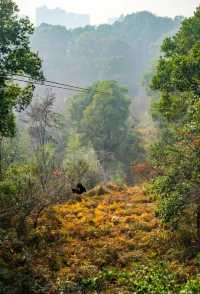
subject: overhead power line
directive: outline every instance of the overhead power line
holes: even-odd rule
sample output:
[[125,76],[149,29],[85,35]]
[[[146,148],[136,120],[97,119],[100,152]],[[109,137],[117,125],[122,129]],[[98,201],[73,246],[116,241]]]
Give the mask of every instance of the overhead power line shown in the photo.
[[82,93],[86,93],[87,91],[75,89],[67,87],[56,86],[49,84],[37,82],[31,82],[27,80],[20,79],[14,78],[11,79],[14,81],[16,81],[25,83],[29,83],[37,85],[42,86],[53,88],[66,90],[78,92]]
[[[0,73],[0,77],[5,77],[6,79],[20,82],[29,83],[41,86],[49,87],[53,88],[66,90],[78,92],[83,93],[89,92],[90,90],[91,89],[77,86],[67,83],[62,83],[54,81],[47,80],[39,81],[33,79],[29,76],[28,75],[24,75],[12,73],[8,73],[7,75],[1,75]],[[106,93],[102,91],[97,90],[94,92],[101,94],[106,94]],[[30,80],[25,80],[25,79],[29,79]],[[21,78],[16,78],[19,77]]]
[[[44,82],[57,85],[62,86],[68,87],[81,90],[87,91],[91,90],[89,88],[85,88],[83,87],[77,86],[70,84],[66,83],[62,83],[48,80],[44,80]],[[30,77],[26,75],[14,74],[9,74],[12,76],[18,76],[24,78],[29,78],[30,80]],[[33,80],[32,77],[31,79]],[[41,82],[43,82],[42,80]]]
[[70,87],[65,86],[61,87],[62,86],[56,86],[52,84],[47,83],[42,81],[43,82],[37,81],[33,81],[17,78],[15,76],[11,76],[10,74],[10,77],[6,76],[4,76],[0,75],[0,77],[4,77],[8,80],[10,80],[19,82],[28,83],[36,85],[48,87],[53,88],[66,90],[73,91],[77,92],[84,93],[88,92],[88,90],[78,89]]

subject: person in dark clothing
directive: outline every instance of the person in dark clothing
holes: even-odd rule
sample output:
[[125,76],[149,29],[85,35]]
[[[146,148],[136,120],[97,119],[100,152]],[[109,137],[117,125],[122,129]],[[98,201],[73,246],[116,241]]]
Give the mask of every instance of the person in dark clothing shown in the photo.
[[86,192],[86,188],[81,184],[83,183],[78,183],[75,189],[72,189],[72,192],[75,194],[79,194],[80,195]]

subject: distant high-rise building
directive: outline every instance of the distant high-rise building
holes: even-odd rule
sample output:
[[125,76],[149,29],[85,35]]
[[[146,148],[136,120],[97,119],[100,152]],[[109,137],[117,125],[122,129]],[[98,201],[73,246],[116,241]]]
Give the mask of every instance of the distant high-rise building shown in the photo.
[[69,29],[71,29],[79,27],[83,27],[90,24],[90,16],[88,15],[72,13],[69,13],[62,9],[58,8],[54,9],[50,9],[45,6],[41,7],[36,8],[36,23],[38,27],[41,23],[45,23],[55,25],[60,25],[64,26]]

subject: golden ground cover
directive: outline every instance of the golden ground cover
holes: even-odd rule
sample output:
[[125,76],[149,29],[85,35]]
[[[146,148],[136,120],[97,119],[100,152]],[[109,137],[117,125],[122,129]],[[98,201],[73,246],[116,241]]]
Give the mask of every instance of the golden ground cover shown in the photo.
[[119,189],[111,184],[105,191],[105,195],[91,196],[96,193],[89,193],[85,195],[78,201],[55,206],[48,211],[40,220],[40,225],[38,228],[38,234],[45,239],[45,243],[48,247],[44,245],[36,255],[34,259],[35,269],[45,275],[50,275],[52,280],[66,280],[73,281],[97,275],[104,268],[114,267],[120,270],[133,270],[133,265],[139,263],[148,265],[157,261],[166,261],[172,271],[176,271],[186,276],[194,272],[195,266],[192,260],[188,261],[184,256],[183,249],[180,244],[178,237],[167,229],[155,215],[156,203],[148,198],[145,194],[141,186]]

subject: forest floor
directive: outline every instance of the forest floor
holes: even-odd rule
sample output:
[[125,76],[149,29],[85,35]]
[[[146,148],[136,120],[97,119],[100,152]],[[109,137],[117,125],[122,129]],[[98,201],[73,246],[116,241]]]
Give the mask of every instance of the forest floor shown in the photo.
[[[131,273],[135,271],[140,275],[142,266],[143,275],[149,275],[147,268],[153,268],[161,264],[166,263],[168,273],[176,273],[176,277],[181,282],[187,281],[187,278],[196,274],[197,268],[195,253],[195,249],[188,249],[182,242],[180,235],[174,233],[167,229],[155,215],[155,211],[157,207],[157,203],[147,197],[142,186],[128,187],[120,187],[110,184],[104,189],[100,187],[93,190],[84,195],[80,200],[65,204],[55,206],[48,211],[40,220],[40,225],[37,232],[39,238],[44,240],[34,257],[34,261],[32,265],[36,272],[46,277],[56,285],[65,281],[64,289],[66,290],[62,293],[135,293],[128,290],[126,278],[130,280]],[[144,274],[147,269],[148,274]],[[68,286],[70,290],[67,292]]]

